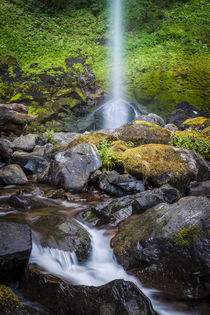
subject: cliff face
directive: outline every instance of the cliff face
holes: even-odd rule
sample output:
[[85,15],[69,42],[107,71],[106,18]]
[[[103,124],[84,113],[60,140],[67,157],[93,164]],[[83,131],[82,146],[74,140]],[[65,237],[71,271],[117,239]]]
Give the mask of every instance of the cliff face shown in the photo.
[[[32,114],[38,114],[39,118],[32,129],[51,127],[62,129],[74,127],[77,117],[87,115],[91,108],[103,101],[103,93],[108,76],[106,50],[107,9],[105,0],[97,1],[62,1],[44,0],[40,1],[14,0],[2,0],[0,6],[0,103],[9,103],[16,102],[28,105]],[[131,100],[146,106],[148,110],[164,115],[173,109],[174,105],[182,101],[187,101],[197,108],[205,111],[209,111],[208,79],[209,75],[207,41],[207,24],[208,16],[206,8],[207,0],[173,1],[165,0],[160,2],[153,0],[130,0],[124,2],[125,48],[126,68],[125,72],[127,93]]]

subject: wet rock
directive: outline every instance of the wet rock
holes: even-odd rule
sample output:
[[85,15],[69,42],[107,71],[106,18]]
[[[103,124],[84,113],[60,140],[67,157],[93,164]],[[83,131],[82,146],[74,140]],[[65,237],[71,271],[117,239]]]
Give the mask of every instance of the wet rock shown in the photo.
[[200,116],[200,111],[197,110],[194,106],[189,104],[188,102],[182,102],[175,106],[175,107],[173,111],[168,115],[167,119],[167,123],[172,123],[179,127],[181,126],[181,125],[186,119]]
[[0,181],[1,181],[6,185],[12,184],[17,185],[22,185],[27,183],[28,181],[28,180],[25,174],[20,166],[16,164],[11,164],[13,165],[8,165],[0,169]]
[[188,188],[188,195],[195,196],[210,196],[210,180],[207,181],[199,182],[196,181],[192,182],[191,182]]
[[99,226],[111,223],[112,224],[116,225],[121,221],[125,219],[131,215],[132,211],[132,203],[134,199],[130,196],[125,196],[127,197],[123,197],[110,201],[106,201],[95,206],[96,207],[91,207],[90,212],[95,216],[96,226]]
[[13,282],[19,280],[22,276],[28,263],[29,258],[31,250],[31,232],[29,226],[25,224],[19,224],[12,222],[0,222],[0,240],[1,238],[0,247],[0,282],[3,283]]
[[64,188],[65,190],[73,192],[81,192],[85,187],[91,174],[102,166],[102,163],[100,158],[93,146],[87,143],[82,143],[64,152],[60,152],[55,155],[55,158],[51,165],[49,172],[49,181],[58,187]]
[[170,292],[174,291],[181,296],[189,296],[199,298],[208,296],[210,284],[209,263],[210,248],[209,235],[209,214],[210,200],[205,197],[185,197],[173,204],[161,203],[141,214],[133,216],[120,223],[119,231],[111,242],[118,260],[127,270],[134,269],[138,270],[139,277],[143,279],[150,279],[155,286],[160,289],[163,287]]
[[28,280],[26,284],[28,294],[35,297],[55,314],[65,315],[69,314],[76,315],[91,315],[96,314],[103,315],[107,314],[118,315],[120,314],[125,315],[136,315],[140,314],[149,315],[155,315],[156,313],[153,309],[151,303],[147,297],[138,289],[134,283],[121,280],[115,280],[99,287],[90,286],[74,285],[69,284],[54,277],[50,277],[40,273],[35,270],[30,272]]
[[119,139],[127,142],[132,141],[136,146],[139,145],[151,143],[155,143],[168,144],[171,138],[171,133],[170,131],[150,122],[136,120],[131,123],[129,123],[117,129],[116,128],[115,134]]
[[143,145],[136,148],[126,150],[122,155],[122,159],[125,169],[132,175],[140,179],[144,178],[156,186],[160,186],[168,183],[180,190],[185,190],[191,180],[206,180],[210,178],[210,169],[208,163],[203,159],[194,151],[190,151],[183,149],[161,144],[149,144],[147,145]]
[[16,209],[25,210],[40,208],[45,208],[52,207],[57,205],[58,204],[51,200],[40,199],[35,196],[25,196],[13,195],[9,198],[8,203],[8,204],[12,207]]
[[32,152],[33,153],[20,152],[16,151],[9,160],[10,164],[17,164],[21,166],[24,171],[27,175],[41,173],[47,168],[48,164],[48,163],[45,158],[37,154]]
[[16,150],[20,150],[29,152],[32,151],[35,146],[36,138],[34,134],[27,134],[27,135],[16,138],[15,139],[12,144],[13,146],[14,151]]
[[149,191],[145,191],[135,196],[132,197],[134,197],[134,201],[132,203],[132,214],[138,214],[142,213],[148,209],[149,209],[158,204],[163,202],[172,203],[178,200],[180,194],[178,190],[168,185],[165,185],[158,189],[156,189]]
[[145,190],[145,186],[143,182],[144,181],[137,180],[132,176],[128,174],[121,175],[114,171],[107,171],[107,172],[101,175],[99,179],[99,188],[109,194],[116,196],[123,196],[127,194],[134,194]]
[[0,285],[0,315],[10,314],[13,315],[29,315],[29,314],[21,303],[18,298],[9,288],[4,285]]
[[33,229],[37,230],[42,236],[40,242],[43,247],[48,247],[58,249],[65,251],[75,252],[77,257],[78,261],[83,261],[87,259],[90,253],[91,246],[91,242],[90,237],[87,231],[74,219],[67,219],[63,217],[56,215],[47,215],[39,218],[33,225]]

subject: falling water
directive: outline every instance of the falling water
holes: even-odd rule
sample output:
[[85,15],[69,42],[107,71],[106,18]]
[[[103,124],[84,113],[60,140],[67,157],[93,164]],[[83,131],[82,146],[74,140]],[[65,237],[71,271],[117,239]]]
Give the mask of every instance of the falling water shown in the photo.
[[122,86],[122,74],[123,70],[122,53],[122,11],[122,0],[113,0],[111,6],[112,17],[111,26],[111,31],[110,33],[112,37],[111,43],[112,57],[112,63],[111,61],[112,69],[112,87],[111,100],[105,104],[103,112],[104,116],[104,128],[115,128],[120,126],[128,122],[128,106],[127,102],[123,99]]

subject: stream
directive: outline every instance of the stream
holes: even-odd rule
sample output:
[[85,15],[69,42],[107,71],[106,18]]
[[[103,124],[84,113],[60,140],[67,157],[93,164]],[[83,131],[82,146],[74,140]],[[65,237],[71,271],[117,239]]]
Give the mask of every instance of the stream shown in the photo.
[[[155,310],[160,315],[182,315],[186,314],[193,315],[205,315],[205,305],[198,305],[191,301],[178,300],[167,297],[161,292],[151,288],[145,288],[136,277],[127,273],[122,266],[118,264],[114,256],[113,251],[110,247],[110,240],[113,236],[112,230],[108,229],[102,229],[90,227],[78,220],[78,214],[85,210],[91,204],[97,204],[104,198],[91,192],[90,194],[74,195],[72,201],[67,201],[61,202],[59,207],[44,209],[36,209],[28,211],[24,213],[20,211],[9,209],[3,209],[1,206],[0,217],[3,219],[21,222],[30,222],[32,229],[33,242],[32,243],[32,250],[30,258],[30,264],[35,264],[42,270],[48,273],[56,276],[68,282],[78,285],[100,286],[116,279],[123,279],[127,281],[131,281],[136,284],[151,301]],[[53,215],[64,215],[68,218],[72,218],[84,228],[89,233],[91,241],[91,251],[88,259],[84,263],[78,262],[75,252],[64,251],[56,248],[42,247],[39,241],[41,235],[37,230],[33,230],[33,222],[38,216]],[[22,302],[29,311],[32,310],[29,314],[48,314],[36,304],[36,302],[27,301],[22,298]],[[12,189],[8,189],[8,196]],[[7,194],[4,189],[5,195]]]

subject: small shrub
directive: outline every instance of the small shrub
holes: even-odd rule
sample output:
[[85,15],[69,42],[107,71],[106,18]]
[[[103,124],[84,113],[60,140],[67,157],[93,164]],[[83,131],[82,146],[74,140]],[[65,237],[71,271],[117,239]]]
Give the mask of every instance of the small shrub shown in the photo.
[[184,148],[190,150],[194,150],[198,153],[203,157],[209,157],[210,151],[210,143],[209,141],[202,138],[193,134],[192,135],[188,134],[184,134],[186,135],[174,135],[172,140],[169,144],[180,148]]
[[54,145],[57,141],[53,138],[54,133],[55,133],[54,129],[48,129],[43,133],[43,137],[47,138],[47,142],[48,142]]
[[121,162],[121,159],[111,152],[111,144],[112,142],[106,140],[102,140],[97,146],[97,150],[100,157],[102,161],[102,172],[104,172],[108,170],[112,170],[116,164]]

